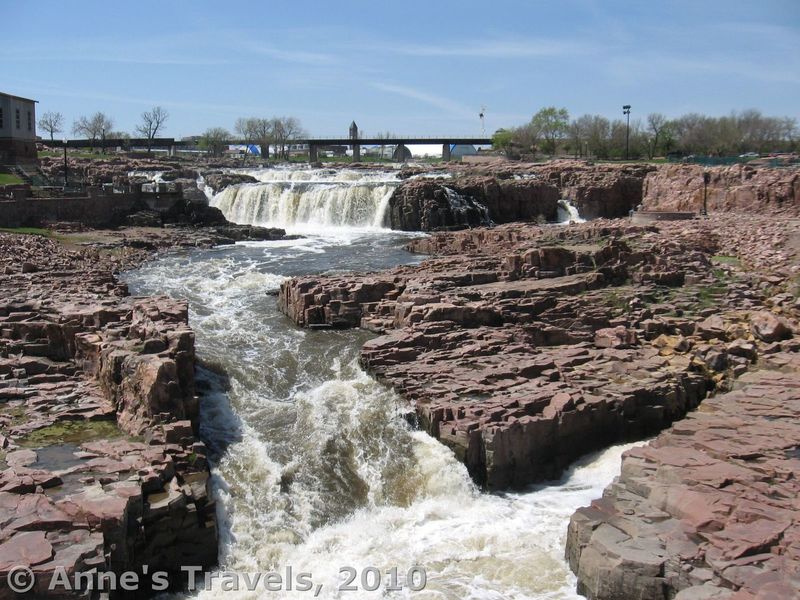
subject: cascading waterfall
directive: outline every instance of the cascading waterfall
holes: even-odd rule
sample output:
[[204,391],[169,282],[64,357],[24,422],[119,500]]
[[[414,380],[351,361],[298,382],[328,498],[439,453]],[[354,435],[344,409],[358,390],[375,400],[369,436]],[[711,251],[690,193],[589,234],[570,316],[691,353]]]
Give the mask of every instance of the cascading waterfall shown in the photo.
[[297,169],[236,170],[259,179],[259,183],[234,185],[224,189],[213,196],[210,204],[220,209],[228,220],[238,223],[296,229],[306,227],[329,227],[386,228],[386,216],[390,198],[400,181],[392,174],[380,172],[367,174],[349,170]]
[[[282,570],[287,566],[314,574],[314,582],[324,586],[319,598],[365,600],[380,598],[552,600],[576,599],[575,581],[562,557],[569,515],[579,506],[588,504],[619,471],[621,447],[612,448],[579,462],[559,481],[505,494],[481,494],[450,450],[421,431],[413,431],[402,416],[407,408],[399,397],[366,374],[358,365],[359,347],[371,336],[361,331],[315,331],[295,328],[278,310],[272,295],[286,276],[330,270],[371,270],[420,259],[401,250],[410,234],[382,231],[348,232],[345,241],[339,231],[297,239],[247,243],[191,253],[168,255],[125,276],[133,294],[163,293],[188,298],[199,358],[226,372],[228,380],[214,384],[215,375],[201,374],[207,383],[201,405],[201,433],[214,451],[213,493],[217,502],[221,540],[220,570],[247,573]],[[416,564],[427,569],[426,590],[337,592],[341,567],[396,569],[403,575]],[[314,598],[314,594],[295,591],[276,594],[226,590],[219,581],[199,595],[199,600],[240,600],[260,598]]]
[[568,198],[561,198],[558,202],[558,222],[563,224],[576,223],[582,223],[586,220],[580,216],[578,209]]

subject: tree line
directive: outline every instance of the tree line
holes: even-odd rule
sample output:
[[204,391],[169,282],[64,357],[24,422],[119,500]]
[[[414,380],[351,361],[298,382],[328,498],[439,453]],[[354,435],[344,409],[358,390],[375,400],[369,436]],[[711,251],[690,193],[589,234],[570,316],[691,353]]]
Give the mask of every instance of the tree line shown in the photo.
[[[287,160],[292,141],[308,136],[297,117],[276,117],[268,118],[250,117],[237,119],[234,128],[235,136],[223,127],[211,127],[199,139],[199,146],[214,155],[222,154],[231,140],[235,138],[247,145],[260,145],[264,158],[269,158],[270,146],[275,147],[278,156]],[[81,116],[73,122],[72,133],[97,143],[107,139],[119,139],[128,140],[132,137],[125,132],[113,130],[114,122],[108,115],[99,111],[90,116]],[[162,134],[169,114],[163,107],[157,106],[142,113],[140,124],[135,127],[135,133],[143,139],[147,139],[147,151],[151,151],[153,140]],[[65,121],[63,114],[59,112],[45,112],[37,122],[39,129],[48,133],[51,141],[55,140],[55,135],[64,131]]]
[[754,109],[719,117],[690,113],[672,120],[659,113],[650,113],[643,122],[639,119],[631,120],[629,129],[626,121],[622,119],[610,120],[604,116],[587,114],[571,120],[567,109],[550,106],[540,109],[528,123],[515,128],[498,130],[493,137],[493,145],[511,157],[541,153],[552,155],[561,152],[578,157],[592,157],[602,159],[620,159],[625,157],[627,144],[629,157],[633,159],[673,155],[731,156],[748,153],[791,152],[798,150],[800,135],[796,118],[766,116]]
[[293,140],[307,137],[307,133],[297,118],[293,117],[274,117],[270,118],[249,117],[237,119],[234,127],[235,137],[227,129],[215,127],[206,131],[200,138],[200,147],[205,149],[215,156],[222,153],[230,140],[236,137],[246,145],[245,158],[247,155],[249,146],[254,145],[261,146],[262,158],[269,159],[270,146],[274,146],[278,158],[289,159],[289,149]]

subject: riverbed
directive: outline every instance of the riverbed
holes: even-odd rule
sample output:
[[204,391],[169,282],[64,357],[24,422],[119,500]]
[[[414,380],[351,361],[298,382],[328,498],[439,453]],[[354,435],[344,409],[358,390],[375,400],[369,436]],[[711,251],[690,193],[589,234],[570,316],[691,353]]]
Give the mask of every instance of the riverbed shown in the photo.
[[[362,331],[300,330],[278,311],[275,294],[285,277],[312,273],[375,270],[421,260],[402,248],[411,235],[377,228],[375,214],[369,224],[334,225],[313,220],[281,222],[265,208],[271,224],[302,231],[305,238],[241,244],[163,257],[126,276],[133,294],[162,294],[187,298],[200,362],[201,434],[213,452],[213,494],[218,504],[221,570],[254,573],[287,568],[311,573],[324,598],[574,598],[575,580],[563,558],[567,524],[572,511],[596,498],[619,471],[621,446],[584,458],[559,480],[530,488],[520,493],[488,494],[477,489],[450,450],[408,424],[405,401],[365,373],[358,364],[359,347],[372,335]],[[355,568],[357,588],[364,571],[373,566],[383,578],[377,591],[338,592],[343,568]],[[200,598],[313,597],[307,592],[226,591],[218,580],[213,589],[199,593]],[[428,578],[423,591],[412,591],[407,577],[422,568]],[[397,590],[386,590],[397,568]],[[336,214],[325,206],[323,193],[323,208],[314,215]]]

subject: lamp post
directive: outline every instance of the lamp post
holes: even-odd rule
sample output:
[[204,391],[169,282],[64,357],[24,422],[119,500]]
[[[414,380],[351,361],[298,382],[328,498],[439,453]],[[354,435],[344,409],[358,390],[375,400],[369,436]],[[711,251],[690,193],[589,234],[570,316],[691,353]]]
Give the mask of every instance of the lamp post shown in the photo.
[[626,115],[626,144],[625,161],[629,160],[629,131],[630,115],[631,105],[623,105],[623,114]]
[[707,206],[707,187],[710,182],[711,176],[709,172],[705,171],[703,174],[703,181],[704,185],[703,194],[703,209],[702,213],[704,217],[708,215]]
[[68,139],[64,138],[63,143],[63,149],[64,171],[64,188],[66,189],[68,186],[68,173],[67,150],[67,140]]

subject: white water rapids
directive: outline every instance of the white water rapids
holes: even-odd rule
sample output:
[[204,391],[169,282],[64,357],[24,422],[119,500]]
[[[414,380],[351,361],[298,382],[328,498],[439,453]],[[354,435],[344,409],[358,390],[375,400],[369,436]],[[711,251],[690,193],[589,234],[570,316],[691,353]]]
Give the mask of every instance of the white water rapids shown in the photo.
[[[199,371],[198,389],[202,390],[201,434],[214,453],[213,494],[217,502],[220,537],[220,570],[245,573],[282,572],[286,566],[313,574],[313,583],[322,585],[321,598],[522,599],[575,599],[575,580],[563,558],[567,523],[575,509],[592,501],[619,472],[621,445],[580,460],[562,479],[518,493],[486,494],[477,489],[451,451],[424,433],[411,429],[402,415],[408,410],[402,399],[367,375],[357,364],[359,347],[372,335],[359,331],[300,330],[278,311],[274,294],[286,276],[331,271],[373,270],[420,260],[401,249],[411,235],[387,230],[318,227],[302,239],[252,243],[166,256],[126,275],[132,294],[166,294],[189,299],[190,322],[196,333],[197,355],[206,366]],[[407,571],[416,565],[427,570],[427,587],[422,591],[379,591],[338,592],[341,567],[378,568],[383,574],[396,567],[403,585]],[[312,592],[227,591],[219,582],[197,596],[204,599],[312,598]]]
[[386,226],[386,213],[391,195],[400,182],[393,173],[322,169],[260,169],[236,171],[256,177],[260,183],[229,186],[212,197],[210,205],[218,207],[229,220],[240,223],[277,227],[288,227],[294,230],[335,226],[382,228]]

